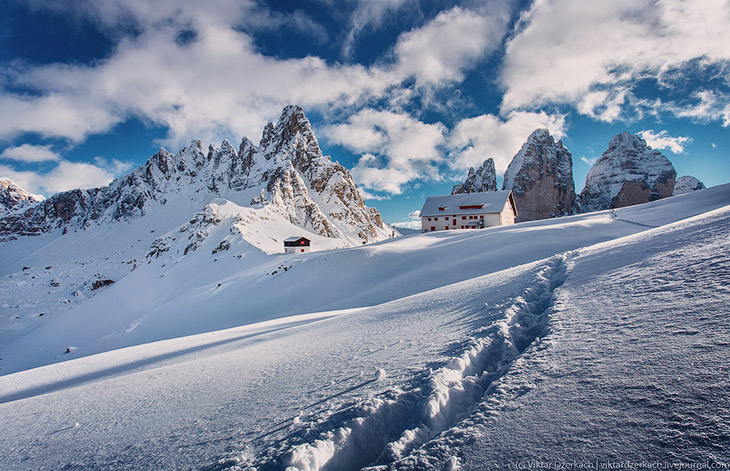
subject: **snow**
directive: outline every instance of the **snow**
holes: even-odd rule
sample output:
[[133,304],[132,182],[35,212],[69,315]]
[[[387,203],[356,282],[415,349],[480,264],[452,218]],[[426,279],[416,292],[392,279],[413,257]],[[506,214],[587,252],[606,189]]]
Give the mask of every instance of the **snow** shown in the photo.
[[[266,254],[262,233],[243,236],[236,228],[239,217],[262,218],[266,215],[221,199],[208,206],[221,222],[196,229],[209,231],[196,250],[178,254],[180,238],[160,257],[148,259],[90,298],[43,318],[24,335],[0,345],[0,416],[0,469],[363,469],[496,469],[527,460],[658,460],[728,464],[728,320],[725,307],[730,300],[730,184],[632,207],[484,230],[418,234],[365,246],[293,255]],[[35,272],[48,261],[59,268],[58,237],[43,236],[0,245],[28,249],[5,270],[14,283],[25,263]],[[86,243],[87,254],[104,253],[104,245],[86,233],[64,235]],[[144,243],[179,232],[180,222],[154,235],[135,229]],[[22,297],[22,285],[6,285],[9,304]],[[223,239],[231,240],[231,249],[211,254]],[[281,237],[293,236],[282,226]]]

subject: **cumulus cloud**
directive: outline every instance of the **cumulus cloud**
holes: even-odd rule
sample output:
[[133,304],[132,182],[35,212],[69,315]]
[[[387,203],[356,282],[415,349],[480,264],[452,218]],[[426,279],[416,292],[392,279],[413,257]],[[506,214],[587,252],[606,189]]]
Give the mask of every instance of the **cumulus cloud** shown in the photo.
[[508,8],[495,6],[487,11],[475,11],[458,7],[439,13],[432,21],[422,27],[403,34],[399,38],[395,47],[397,59],[396,69],[401,75],[415,77],[417,86],[442,84],[462,80],[464,71],[477,61],[484,58],[500,46],[509,20]]
[[[461,79],[464,70],[500,44],[508,15],[489,15],[457,7],[442,13],[423,26],[402,35],[396,44],[393,59],[370,67],[332,63],[313,56],[296,59],[283,59],[265,56],[258,51],[246,29],[251,17],[268,14],[254,2],[216,2],[213,6],[192,1],[162,2],[100,0],[96,2],[50,2],[48,8],[66,8],[88,17],[113,30],[128,21],[140,32],[136,36],[120,35],[110,56],[90,64],[15,65],[8,73],[10,88],[0,89],[0,106],[5,111],[0,118],[0,138],[10,139],[27,132],[79,142],[92,134],[106,132],[119,123],[133,117],[169,129],[163,144],[178,147],[194,137],[213,142],[232,136],[257,136],[267,121],[276,117],[284,105],[296,103],[308,109],[356,109],[371,99],[398,95],[405,81],[415,78],[418,84],[433,85]],[[17,94],[16,88],[34,90],[32,94]],[[37,8],[46,7],[44,2],[35,2]],[[276,18],[262,22],[277,24]]]
[[[597,119],[609,122],[619,119],[624,109],[640,102],[634,95],[637,79],[655,78],[665,87],[671,86],[674,80],[682,77],[682,66],[699,59],[698,66],[727,63],[730,58],[730,31],[727,27],[727,19],[730,15],[730,4],[723,0],[700,0],[689,2],[678,0],[649,1],[621,0],[606,2],[576,2],[572,0],[537,0],[521,17],[507,46],[501,81],[506,91],[503,97],[502,110],[531,109],[550,103],[565,103],[575,106],[579,112]],[[699,107],[692,111],[696,117],[724,118],[721,106]],[[679,109],[668,106],[664,110],[678,114]]]
[[346,123],[328,126],[323,129],[324,136],[332,143],[341,145],[354,152],[363,154],[356,165],[351,171],[359,183],[367,189],[395,194],[402,193],[404,185],[419,178],[438,178],[437,166],[443,159],[443,155],[439,148],[444,142],[446,128],[440,123],[429,124],[420,121],[407,114],[371,109],[363,109],[350,117]]
[[23,145],[5,148],[0,154],[0,158],[13,160],[23,162],[33,162],[56,161],[60,160],[60,155],[52,150],[50,145],[41,146],[26,144],[21,144]]
[[111,182],[115,177],[129,170],[133,166],[129,163],[116,160],[109,161],[98,156],[93,163],[73,162],[61,159],[56,166],[49,171],[45,172],[22,170],[6,165],[0,165],[0,175],[10,178],[23,188],[33,193],[38,193],[48,196],[60,192],[79,188],[84,189],[104,186]]
[[684,152],[684,146],[693,140],[689,137],[681,136],[674,137],[669,135],[668,131],[664,130],[657,132],[650,130],[643,130],[637,133],[637,134],[644,139],[649,146],[655,149],[662,149],[669,150],[676,154],[680,154]]
[[420,230],[422,227],[420,216],[420,210],[414,210],[408,214],[407,219],[403,221],[392,223],[391,225],[397,228],[405,228],[415,230]]
[[504,117],[487,114],[463,120],[457,123],[449,137],[449,146],[450,154],[449,165],[454,169],[465,169],[480,165],[488,158],[494,158],[496,170],[499,174],[504,172],[515,155],[531,133],[538,128],[547,128],[555,139],[560,139],[564,136],[566,124],[564,115],[550,115],[544,112],[512,111]]

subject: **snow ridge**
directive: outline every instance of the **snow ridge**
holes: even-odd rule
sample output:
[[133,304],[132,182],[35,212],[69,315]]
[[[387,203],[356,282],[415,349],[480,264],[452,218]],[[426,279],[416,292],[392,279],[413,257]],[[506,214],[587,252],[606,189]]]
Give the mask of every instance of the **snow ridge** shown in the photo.
[[515,359],[546,334],[549,311],[555,291],[566,279],[566,254],[554,257],[537,272],[535,282],[505,310],[505,316],[487,327],[477,330],[460,355],[453,357],[445,366],[426,374],[422,384],[410,390],[392,389],[353,407],[355,417],[338,427],[321,432],[319,437],[311,442],[295,445],[277,458],[262,465],[259,469],[268,469],[280,466],[289,470],[311,471],[335,469],[340,470],[358,470],[368,466],[373,470],[384,470],[397,463],[409,464],[408,455],[422,445],[453,426],[469,414],[482,399],[490,384],[505,374]]

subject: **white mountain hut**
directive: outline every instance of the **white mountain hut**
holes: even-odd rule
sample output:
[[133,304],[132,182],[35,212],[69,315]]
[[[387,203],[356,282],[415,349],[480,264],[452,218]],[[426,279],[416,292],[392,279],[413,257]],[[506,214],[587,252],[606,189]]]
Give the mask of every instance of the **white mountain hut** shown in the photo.
[[285,253],[306,253],[310,252],[311,241],[304,237],[290,237],[284,240],[284,247]]
[[475,193],[469,193],[428,197],[421,211],[420,215],[422,222],[422,232],[462,229],[479,229],[496,226],[514,224],[517,212],[513,196],[509,190]]

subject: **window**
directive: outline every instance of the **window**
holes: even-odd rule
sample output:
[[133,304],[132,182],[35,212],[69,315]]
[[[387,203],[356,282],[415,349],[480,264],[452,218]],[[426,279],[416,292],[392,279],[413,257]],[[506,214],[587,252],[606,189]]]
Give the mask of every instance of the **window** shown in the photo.
[[483,204],[479,204],[477,205],[467,205],[459,206],[459,208],[463,210],[476,209],[480,209],[485,205]]
[[442,206],[438,208],[439,210],[440,211],[444,211],[446,208],[446,206]]
[[436,229],[435,226],[431,226],[430,230],[433,231],[437,230]]
[[447,226],[449,225],[445,226],[445,230],[449,230],[449,226]]
[[462,225],[460,228],[463,229],[466,227]]
[[303,253],[306,251],[303,249],[301,249],[301,252]]
[[466,216],[462,216],[461,218],[462,220],[466,220]]
[[484,215],[480,215],[480,219],[484,219]]
[[428,221],[432,221],[432,217],[431,219],[429,216]]
[[438,217],[435,217],[434,220],[437,221],[438,221]]

